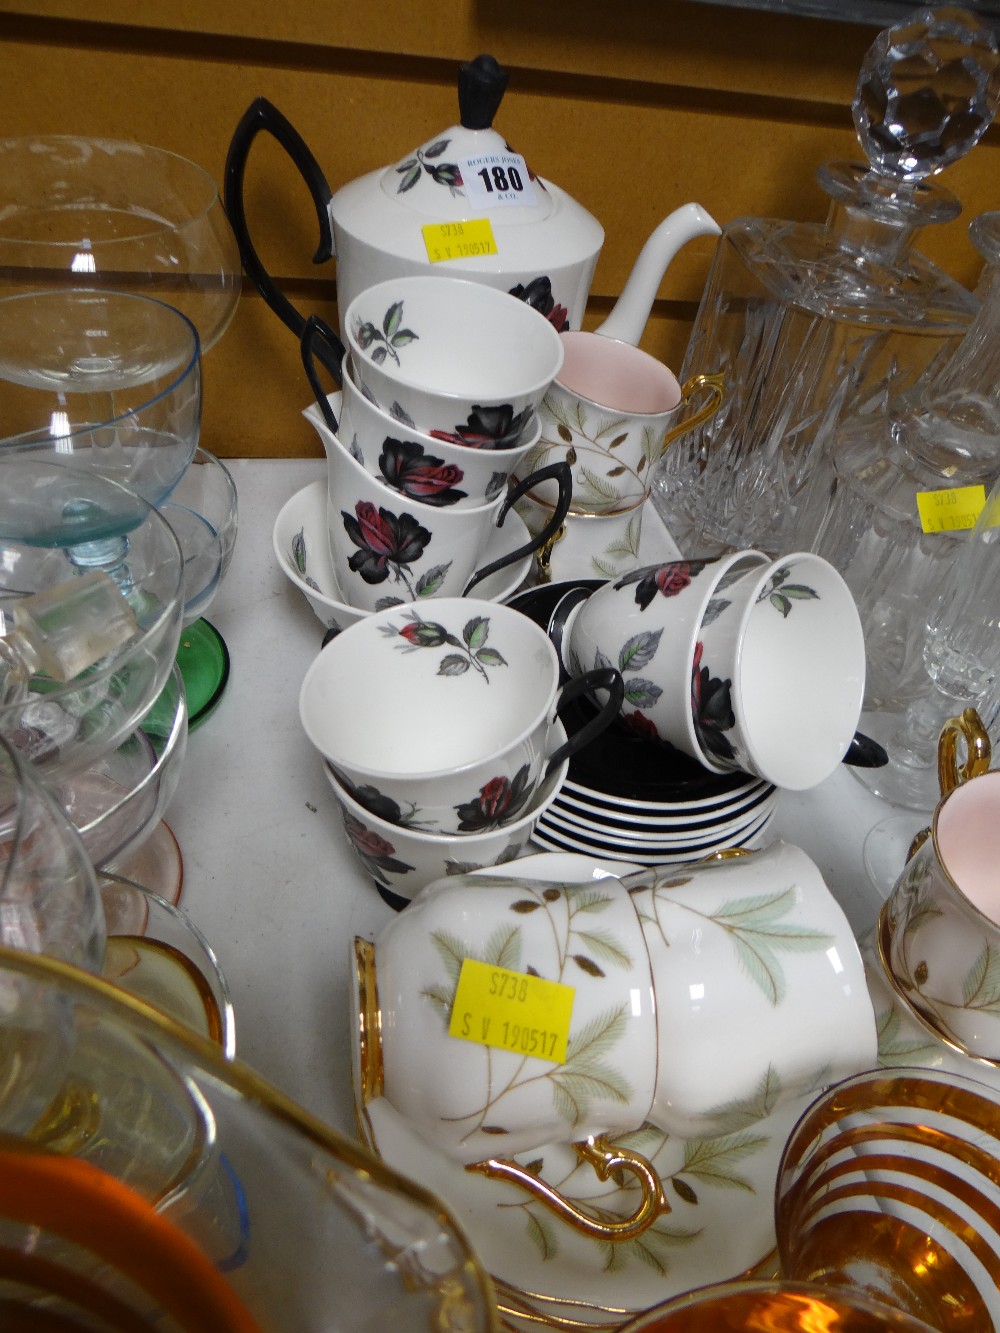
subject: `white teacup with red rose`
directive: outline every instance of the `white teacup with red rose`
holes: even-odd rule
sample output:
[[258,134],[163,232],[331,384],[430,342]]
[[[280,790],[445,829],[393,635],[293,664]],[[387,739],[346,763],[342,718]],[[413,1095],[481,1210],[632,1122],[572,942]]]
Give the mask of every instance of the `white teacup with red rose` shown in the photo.
[[598,665],[617,667],[625,684],[624,718],[635,730],[650,731],[707,766],[692,710],[692,693],[700,630],[728,605],[728,586],[745,572],[767,563],[767,556],[755,551],[741,551],[712,559],[677,560],[641,567],[605,584],[568,613],[562,635],[563,663],[576,676]]

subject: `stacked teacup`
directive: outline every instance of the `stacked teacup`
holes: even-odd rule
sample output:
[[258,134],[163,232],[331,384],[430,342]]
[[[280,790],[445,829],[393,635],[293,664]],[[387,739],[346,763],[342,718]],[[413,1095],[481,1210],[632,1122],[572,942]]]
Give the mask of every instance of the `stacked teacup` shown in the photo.
[[[539,552],[539,570],[544,582],[575,578],[614,577],[638,565],[642,519],[650,493],[650,474],[670,440],[708,419],[722,402],[721,379],[701,375],[682,386],[667,366],[638,347],[599,332],[569,331],[562,333],[563,363],[540,406],[541,434],[536,446],[525,454],[524,472],[558,461],[569,462],[573,476],[573,495],[566,521]],[[532,532],[546,525],[557,499],[554,486],[543,481],[530,484],[518,510]],[[692,415],[686,410],[697,401],[697,409]]]
[[[300,717],[307,736],[323,757],[351,845],[389,904],[402,907],[422,886],[447,874],[497,864],[517,857],[566,777],[569,757],[612,722],[622,703],[621,676],[614,669],[602,669],[560,686],[559,659],[547,634],[530,619],[503,603],[443,596],[423,605],[392,606],[358,620],[328,642],[308,669],[300,694]],[[590,725],[569,740],[557,714],[566,703],[594,688],[607,688],[610,698]]]
[[[358,294],[345,313],[346,351],[329,328],[314,316],[303,332],[303,356],[322,419],[310,412],[326,448],[328,463],[328,530],[331,560],[344,603],[363,611],[440,596],[463,596],[499,570],[528,563],[531,554],[559,528],[571,500],[572,474],[566,462],[542,469],[509,489],[510,475],[540,439],[538,407],[563,361],[563,347],[552,325],[524,302],[485,285],[428,274],[385,281]],[[547,481],[555,488],[554,511],[540,532],[531,537],[510,507],[527,488]],[[318,383],[316,356],[337,374],[343,388],[338,410]],[[506,519],[521,539],[505,540],[498,533]]]
[[[680,757],[705,779],[718,775],[710,791],[681,786],[667,795],[665,781],[653,804],[614,801],[603,779],[595,788],[583,785],[580,755],[567,784],[538,829],[545,846],[628,852],[630,858],[647,864],[692,859],[758,837],[773,811],[776,791],[813,788],[830,775],[852,747],[864,690],[865,654],[859,614],[846,584],[831,564],[810,553],[793,553],[774,560],[752,550],[708,560],[679,560],[640,568],[590,590],[584,583],[570,584],[549,620],[567,670],[578,675],[598,664],[617,667],[624,679],[623,725],[633,746],[644,746],[662,766],[664,779]],[[634,780],[629,789],[633,797],[642,794]],[[609,730],[598,748],[616,734]],[[572,714],[565,718],[572,735]]]
[[604,586],[576,607],[566,620],[562,649],[573,672],[581,673],[594,661],[619,665],[626,680],[626,710],[642,713],[658,735],[714,773],[740,772],[758,775],[779,787],[798,791],[813,787],[832,773],[851,745],[860,714],[865,674],[864,640],[857,607],[843,579],[827,561],[811,553],[794,553],[772,560],[753,550],[709,560],[681,560],[642,568]]

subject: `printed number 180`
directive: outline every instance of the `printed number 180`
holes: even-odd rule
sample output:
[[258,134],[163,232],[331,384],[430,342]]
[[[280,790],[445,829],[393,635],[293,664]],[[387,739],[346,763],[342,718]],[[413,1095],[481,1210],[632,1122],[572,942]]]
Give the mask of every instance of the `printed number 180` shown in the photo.
[[477,172],[478,176],[482,178],[487,193],[513,191],[518,192],[523,191],[523,184],[520,173],[515,165],[506,168],[496,165],[491,168],[484,167]]

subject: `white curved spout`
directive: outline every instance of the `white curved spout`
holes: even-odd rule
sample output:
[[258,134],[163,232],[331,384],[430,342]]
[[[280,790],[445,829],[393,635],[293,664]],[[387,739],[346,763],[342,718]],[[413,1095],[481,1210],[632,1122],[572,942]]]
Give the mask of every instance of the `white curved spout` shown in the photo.
[[696,237],[706,235],[719,236],[722,229],[698,203],[689,203],[675,210],[657,226],[642,247],[620,296],[609,316],[595,332],[636,346],[639,342],[665,271],[681,247]]

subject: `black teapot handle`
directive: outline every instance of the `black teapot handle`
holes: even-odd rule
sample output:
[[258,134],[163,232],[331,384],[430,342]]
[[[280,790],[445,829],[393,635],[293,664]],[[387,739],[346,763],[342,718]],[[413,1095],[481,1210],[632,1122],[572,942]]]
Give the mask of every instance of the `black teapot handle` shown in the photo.
[[339,390],[343,385],[342,364],[347,351],[339,337],[322,317],[312,314],[305,320],[300,340],[300,352],[306,375],[325,423],[332,433],[339,436],[339,424],[319,377],[316,361],[320,362],[333,377]]
[[324,262],[334,256],[334,240],[328,205],[332,197],[332,191],[319,165],[303,139],[283,114],[265,98],[258,96],[248,108],[238,123],[228,149],[224,179],[224,205],[239,248],[244,270],[267,304],[299,339],[302,334],[306,319],[280,291],[261,261],[250,237],[245,210],[244,183],[247,160],[253,140],[261,131],[268,131],[285,150],[304,179],[315,206],[321,240],[313,256],[314,265]]

